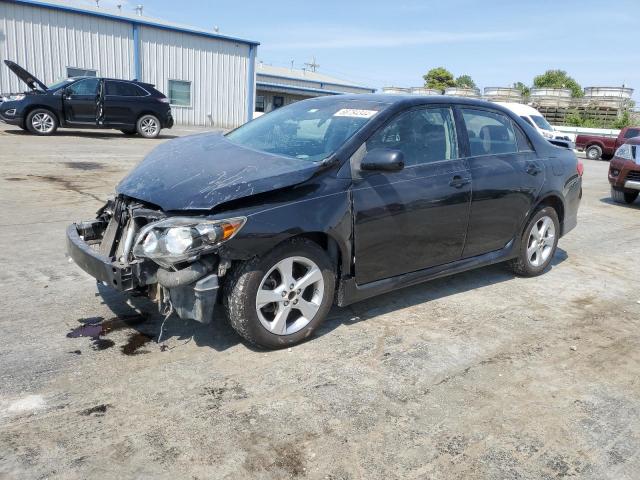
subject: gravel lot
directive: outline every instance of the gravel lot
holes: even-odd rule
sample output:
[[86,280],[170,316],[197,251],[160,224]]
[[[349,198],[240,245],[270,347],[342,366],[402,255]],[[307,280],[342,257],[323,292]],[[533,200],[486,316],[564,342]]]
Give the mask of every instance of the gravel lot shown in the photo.
[[[5,125],[0,130],[0,478],[31,479],[215,478],[424,479],[640,479],[640,282],[637,277],[640,254],[640,201],[630,208],[610,203],[606,162],[585,161],[584,193],[578,227],[563,239],[550,272],[535,279],[516,278],[499,265],[424,284],[341,309],[335,308],[317,338],[290,350],[263,352],[242,344],[220,315],[209,327],[169,318],[162,344],[156,343],[162,317],[134,310],[117,294],[97,289],[95,281],[65,258],[65,226],[72,221],[91,218],[124,174],[160,141],[126,137],[117,132],[63,132],[52,138],[37,138]],[[193,133],[174,129],[164,137]]]

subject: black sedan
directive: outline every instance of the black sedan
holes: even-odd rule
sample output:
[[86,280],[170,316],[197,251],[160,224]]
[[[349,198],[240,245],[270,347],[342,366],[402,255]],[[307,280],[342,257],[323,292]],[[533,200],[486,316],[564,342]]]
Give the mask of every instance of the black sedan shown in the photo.
[[0,119],[10,124],[18,126],[36,135],[52,135],[59,127],[82,128],[100,128],[117,129],[128,135],[139,134],[146,138],[154,138],[158,136],[162,128],[170,128],[174,125],[168,98],[150,84],[134,81],[92,77],[76,77],[67,79],[50,86],[46,85],[14,62],[5,59],[5,65],[30,87],[30,91],[19,94],[5,95],[0,104]]
[[487,102],[460,98],[357,95],[309,99],[269,113],[227,134],[206,134],[172,140],[158,147],[117,186],[115,199],[104,206],[93,221],[71,225],[67,230],[69,254],[79,266],[105,284],[119,290],[148,295],[182,317],[209,323],[215,301],[224,303],[231,325],[248,341],[270,348],[292,345],[309,337],[321,325],[333,303],[342,306],[405,286],[503,261],[521,276],[539,276],[552,262],[559,238],[576,226],[583,171],[573,151],[551,145],[535,129],[506,109]]

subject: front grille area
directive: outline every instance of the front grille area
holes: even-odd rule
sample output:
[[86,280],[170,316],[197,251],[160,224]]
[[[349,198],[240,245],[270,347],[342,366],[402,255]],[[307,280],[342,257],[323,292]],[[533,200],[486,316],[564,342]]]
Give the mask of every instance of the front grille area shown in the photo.
[[640,171],[628,171],[626,179],[629,180],[636,181],[640,181]]

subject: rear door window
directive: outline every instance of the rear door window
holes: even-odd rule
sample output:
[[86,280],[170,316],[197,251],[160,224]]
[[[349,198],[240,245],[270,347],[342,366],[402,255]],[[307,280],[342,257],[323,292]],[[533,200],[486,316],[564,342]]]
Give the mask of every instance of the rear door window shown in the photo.
[[146,95],[146,92],[139,87],[133,84],[125,82],[113,81],[106,81],[106,95],[115,96],[125,96],[129,97],[142,96]]
[[502,114],[485,110],[480,110],[464,108],[461,109],[469,140],[470,148],[470,152],[472,156],[488,155],[494,155],[514,153],[519,151],[518,144],[512,122],[509,118]]

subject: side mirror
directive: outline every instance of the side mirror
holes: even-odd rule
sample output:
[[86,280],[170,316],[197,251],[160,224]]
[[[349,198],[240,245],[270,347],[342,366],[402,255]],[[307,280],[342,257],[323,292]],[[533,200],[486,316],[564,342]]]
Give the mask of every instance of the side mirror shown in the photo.
[[389,172],[400,171],[405,167],[403,151],[384,148],[380,148],[369,151],[362,160],[360,166],[361,170],[368,171],[385,171]]

